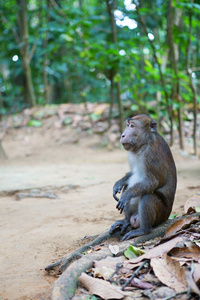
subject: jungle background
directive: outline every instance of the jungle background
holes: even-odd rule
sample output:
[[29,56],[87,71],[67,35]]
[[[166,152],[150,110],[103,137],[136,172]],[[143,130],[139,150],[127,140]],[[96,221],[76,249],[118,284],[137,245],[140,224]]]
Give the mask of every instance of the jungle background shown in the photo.
[[174,155],[178,171],[178,186],[173,213],[182,213],[184,204],[188,197],[199,191],[200,169],[199,157],[200,137],[200,108],[199,104],[200,72],[200,2],[189,0],[182,1],[162,0],[151,1],[111,0],[102,1],[90,0],[69,1],[55,0],[12,0],[6,1],[0,0],[0,128],[1,188],[0,192],[2,240],[1,255],[1,298],[6,299],[48,299],[54,278],[45,274],[44,268],[47,264],[64,256],[77,247],[84,236],[98,233],[108,228],[119,217],[112,196],[112,186],[128,169],[126,153],[120,147],[119,141],[126,117],[145,113],[156,119],[159,131],[169,143]]

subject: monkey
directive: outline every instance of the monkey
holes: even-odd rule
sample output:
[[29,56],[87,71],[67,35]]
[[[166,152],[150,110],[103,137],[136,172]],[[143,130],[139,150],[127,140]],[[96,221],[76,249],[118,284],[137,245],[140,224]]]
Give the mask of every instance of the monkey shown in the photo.
[[[116,182],[113,188],[113,196],[117,203],[116,207],[121,213],[124,211],[125,218],[117,221],[111,226],[109,233],[112,234],[116,229],[120,229],[123,236],[122,240],[130,239],[142,235],[150,233],[154,227],[167,220],[171,212],[175,196],[177,181],[176,166],[170,149],[167,143],[157,131],[157,124],[155,120],[146,115],[142,114],[127,119],[125,131],[122,133],[120,141],[127,152],[128,150],[128,158],[131,171],[122,178]],[[117,196],[117,193],[121,193],[120,200]],[[126,232],[131,224],[131,231]]]

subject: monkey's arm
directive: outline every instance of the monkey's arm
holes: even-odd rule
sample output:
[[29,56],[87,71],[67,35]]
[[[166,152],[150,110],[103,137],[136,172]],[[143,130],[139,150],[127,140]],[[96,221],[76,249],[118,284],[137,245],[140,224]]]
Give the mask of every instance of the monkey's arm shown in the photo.
[[116,194],[121,192],[123,187],[127,187],[127,182],[130,177],[131,177],[132,173],[133,172],[130,172],[128,173],[122,178],[118,181],[116,182],[113,188],[113,196],[116,201],[119,201],[119,199],[116,195]]
[[147,194],[152,193],[153,193],[158,186],[159,182],[158,181],[155,177],[152,176],[151,180],[149,179],[143,180],[143,182],[138,183],[124,192],[121,197],[117,204],[116,208],[122,213],[125,207],[129,201],[133,198]]

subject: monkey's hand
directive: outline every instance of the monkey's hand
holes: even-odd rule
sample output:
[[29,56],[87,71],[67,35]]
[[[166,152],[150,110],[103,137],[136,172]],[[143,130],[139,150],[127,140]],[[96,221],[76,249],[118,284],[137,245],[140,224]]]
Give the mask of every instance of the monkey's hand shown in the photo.
[[121,193],[122,189],[123,189],[123,193],[124,193],[128,185],[128,180],[132,174],[132,172],[127,173],[123,178],[122,178],[116,182],[113,188],[113,196],[116,201],[119,201],[119,199],[116,195],[117,193]]
[[123,187],[123,183],[122,185],[120,181],[119,181],[117,182],[116,182],[113,188],[113,196],[116,201],[119,201],[119,198],[115,195],[118,193],[120,193]]
[[129,194],[125,191],[122,195],[120,199],[117,204],[116,208],[120,211],[120,215],[122,213],[125,207],[129,201],[131,197],[130,198]]

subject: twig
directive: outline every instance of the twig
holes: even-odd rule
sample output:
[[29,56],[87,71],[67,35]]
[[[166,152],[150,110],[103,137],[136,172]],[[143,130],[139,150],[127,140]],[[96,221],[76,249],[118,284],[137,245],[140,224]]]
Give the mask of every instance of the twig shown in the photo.
[[[100,260],[113,255],[108,247],[104,247],[99,251],[93,251],[92,253],[84,255],[79,260],[75,261],[68,267],[69,261],[63,269],[68,268],[64,272],[54,284],[51,295],[51,299],[55,299],[59,293],[61,299],[69,299],[73,297],[75,293],[76,289],[78,285],[78,277],[84,272],[92,267],[94,260]],[[178,220],[187,218],[187,216],[183,216],[177,218],[168,220],[156,228],[154,228],[150,234],[145,235],[137,237],[132,240],[119,243],[119,251],[117,256],[121,256],[131,243],[134,246],[159,237],[163,236],[168,226],[172,224]],[[102,234],[91,243],[87,244],[87,247],[92,244],[93,245],[97,244],[98,239],[100,236],[102,241]],[[62,264],[65,260],[65,264],[69,256],[54,264],[55,265]],[[104,238],[107,232],[107,238],[114,237],[109,235],[108,231],[104,233]],[[76,253],[80,253],[80,248],[76,251]],[[200,214],[196,212],[195,216],[199,216]],[[47,271],[54,268],[46,268]],[[120,236],[119,232],[116,233],[116,235]]]
[[123,264],[121,263],[117,263],[116,265],[116,269],[115,270],[109,278],[108,281],[112,281],[113,276],[116,274],[117,274],[118,271],[121,267],[122,269]]
[[184,294],[188,292],[188,290],[183,290],[185,291],[178,292],[171,296],[164,298],[162,299],[164,300],[168,300],[176,298],[176,296],[178,296]]
[[149,260],[147,259],[145,260],[144,261],[137,269],[131,276],[124,284],[121,288],[122,292],[126,286],[131,283],[132,279],[136,276],[137,276],[139,272]]
[[66,14],[62,12],[62,11],[59,6],[55,0],[50,0],[51,3],[54,8],[57,9],[58,13],[62,16],[66,17]]

